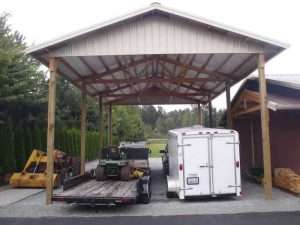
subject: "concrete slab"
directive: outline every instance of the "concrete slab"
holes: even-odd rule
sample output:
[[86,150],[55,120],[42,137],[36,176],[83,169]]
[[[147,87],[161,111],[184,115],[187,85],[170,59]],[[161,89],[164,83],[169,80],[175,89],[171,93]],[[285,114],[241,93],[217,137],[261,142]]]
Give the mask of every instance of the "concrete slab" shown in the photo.
[[275,188],[273,190],[273,200],[267,201],[264,198],[262,186],[251,183],[243,183],[243,196],[240,198],[229,198],[209,200],[189,201],[181,201],[177,199],[166,199],[165,194],[166,189],[165,180],[162,174],[161,159],[151,159],[150,163],[153,173],[153,192],[151,204],[142,205],[144,204],[114,207],[90,207],[64,204],[62,203],[55,203],[49,206],[45,206],[45,193],[40,193],[9,205],[5,207],[0,208],[0,217],[43,217],[47,216],[58,217],[88,217],[93,216],[100,217],[123,216],[145,216],[180,215],[193,215],[216,214],[230,214],[256,212],[277,212],[300,211],[300,198]]
[[44,191],[43,189],[10,189],[12,188],[1,191],[0,192],[0,207],[4,207],[9,205],[20,201],[25,199],[26,198]]

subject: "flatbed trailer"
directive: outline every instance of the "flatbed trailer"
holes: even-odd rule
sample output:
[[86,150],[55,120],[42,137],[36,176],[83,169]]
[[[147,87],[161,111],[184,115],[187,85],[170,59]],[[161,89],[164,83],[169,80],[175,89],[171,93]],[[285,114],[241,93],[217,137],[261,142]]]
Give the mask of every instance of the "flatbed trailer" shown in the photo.
[[73,203],[87,205],[112,205],[125,204],[148,203],[151,197],[150,182],[151,184],[150,176],[144,176],[140,178],[134,179],[127,181],[113,180],[97,181],[94,177],[87,173],[87,174],[75,177],[65,182],[62,190],[57,190],[53,197],[52,196],[53,201],[57,201],[69,203]]

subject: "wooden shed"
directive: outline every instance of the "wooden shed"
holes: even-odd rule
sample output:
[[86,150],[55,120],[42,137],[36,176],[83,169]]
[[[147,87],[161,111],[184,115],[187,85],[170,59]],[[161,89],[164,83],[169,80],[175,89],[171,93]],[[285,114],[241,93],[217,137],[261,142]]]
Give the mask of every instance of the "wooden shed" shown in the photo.
[[[300,140],[299,136],[300,132],[300,84],[270,79],[266,79],[267,87],[267,105],[269,112],[271,163],[271,169],[285,167],[290,168],[300,174]],[[241,157],[241,169],[244,176],[248,176],[250,168],[263,168],[262,144],[261,131],[261,122],[259,110],[260,109],[259,90],[259,83],[257,78],[246,79],[231,103],[232,109],[233,127],[240,133]]]

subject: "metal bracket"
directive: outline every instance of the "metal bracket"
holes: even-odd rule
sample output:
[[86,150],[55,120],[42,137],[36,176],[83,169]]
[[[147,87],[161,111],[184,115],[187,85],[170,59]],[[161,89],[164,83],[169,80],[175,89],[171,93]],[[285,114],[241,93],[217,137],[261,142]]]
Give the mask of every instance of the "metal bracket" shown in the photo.
[[191,144],[185,144],[181,145],[177,145],[177,147],[182,147],[191,146]]
[[180,188],[182,189],[178,189],[181,190],[192,190],[194,188]]
[[226,144],[241,144],[238,142],[226,142]]
[[228,185],[227,187],[231,188],[232,187],[242,187],[239,185]]

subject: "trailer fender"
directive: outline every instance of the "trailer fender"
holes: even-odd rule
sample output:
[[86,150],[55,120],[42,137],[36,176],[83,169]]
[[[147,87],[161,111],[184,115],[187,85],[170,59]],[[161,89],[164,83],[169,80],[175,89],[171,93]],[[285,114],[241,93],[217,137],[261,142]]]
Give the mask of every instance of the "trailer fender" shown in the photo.
[[151,192],[150,187],[151,179],[150,181],[150,176],[145,176],[140,178],[138,183],[137,184],[138,187],[137,188],[139,194],[147,194]]
[[167,176],[167,192],[177,193],[179,191],[180,187],[180,185],[178,179],[172,178],[169,176]]

